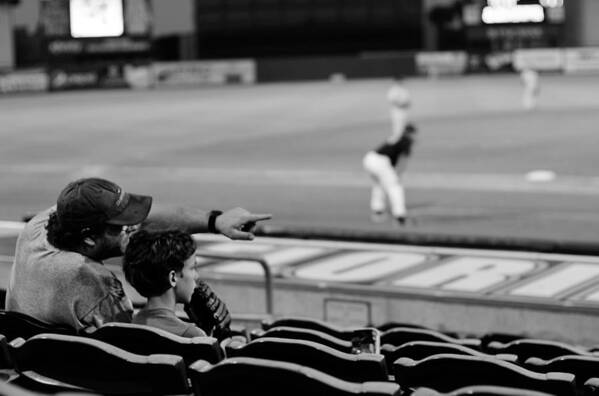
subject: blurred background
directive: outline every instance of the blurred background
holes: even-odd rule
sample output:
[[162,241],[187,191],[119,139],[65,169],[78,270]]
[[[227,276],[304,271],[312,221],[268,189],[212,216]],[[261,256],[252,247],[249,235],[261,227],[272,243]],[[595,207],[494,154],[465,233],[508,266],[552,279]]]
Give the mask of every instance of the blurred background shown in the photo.
[[[494,245],[501,239],[515,239],[511,245],[532,246],[535,239],[594,246],[598,225],[595,122],[597,117],[599,54],[599,27],[593,23],[599,13],[599,2],[588,0],[445,0],[179,0],[171,1],[127,0],[13,0],[0,2],[0,94],[0,123],[2,175],[0,219],[17,220],[52,203],[61,186],[76,176],[92,175],[111,177],[134,190],[147,190],[163,201],[181,201],[203,207],[237,205],[275,214],[269,225],[271,233],[318,234],[363,240],[393,240],[414,234],[447,243],[447,235],[470,237],[451,242],[460,245],[477,238],[474,245]],[[402,75],[413,98],[412,118],[422,132],[404,177],[409,215],[417,221],[403,228],[369,222],[369,180],[361,166],[362,156],[381,142],[391,129],[385,95],[393,76]],[[519,74],[526,69],[537,72],[540,91],[534,110],[522,106],[524,85]]]
[[[237,206],[274,215],[258,229],[259,238],[251,243],[233,243],[215,235],[196,235],[200,248],[223,253],[263,254],[273,267],[276,302],[274,313],[307,316],[345,323],[375,323],[397,320],[478,333],[502,331],[597,343],[599,184],[597,152],[599,145],[599,1],[587,0],[0,0],[0,263],[0,280],[7,284],[16,238],[24,217],[51,206],[64,185],[77,177],[98,176],[113,180],[131,192],[151,194],[156,202],[184,204],[205,209],[225,209]],[[403,179],[406,190],[409,224],[374,223],[369,215],[370,183],[361,159],[387,137],[391,129],[387,91],[398,74],[413,98],[410,116],[420,132]],[[223,294],[235,314],[264,313],[264,280],[256,266],[208,259],[203,275]],[[524,103],[528,80],[521,78],[531,71],[537,75],[534,105]],[[119,273],[119,262],[110,268]]]

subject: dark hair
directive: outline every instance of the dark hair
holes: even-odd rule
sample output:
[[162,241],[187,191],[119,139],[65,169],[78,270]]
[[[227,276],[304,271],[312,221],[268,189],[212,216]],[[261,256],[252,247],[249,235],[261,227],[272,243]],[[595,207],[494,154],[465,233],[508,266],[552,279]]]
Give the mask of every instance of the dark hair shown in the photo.
[[127,246],[123,260],[123,270],[127,281],[144,297],[149,297],[161,295],[171,287],[168,278],[170,271],[181,271],[185,261],[195,253],[196,247],[195,242],[189,234],[181,231],[172,231],[150,232],[142,230],[132,235]]
[[106,231],[107,227],[105,224],[100,224],[93,226],[82,227],[81,225],[74,225],[63,222],[61,222],[56,212],[55,211],[49,214],[48,222],[46,226],[47,234],[47,239],[50,244],[59,249],[72,251],[76,249],[81,245],[84,238],[90,236],[101,235]]

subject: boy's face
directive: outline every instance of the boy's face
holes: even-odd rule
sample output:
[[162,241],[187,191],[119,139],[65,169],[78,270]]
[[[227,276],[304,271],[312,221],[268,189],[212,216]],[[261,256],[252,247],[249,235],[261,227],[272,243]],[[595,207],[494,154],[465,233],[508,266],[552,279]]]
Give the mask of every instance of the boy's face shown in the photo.
[[195,268],[196,262],[196,255],[192,254],[189,258],[185,260],[184,265],[181,271],[176,273],[177,278],[177,282],[174,288],[177,303],[189,303],[196,285],[197,276],[197,272]]

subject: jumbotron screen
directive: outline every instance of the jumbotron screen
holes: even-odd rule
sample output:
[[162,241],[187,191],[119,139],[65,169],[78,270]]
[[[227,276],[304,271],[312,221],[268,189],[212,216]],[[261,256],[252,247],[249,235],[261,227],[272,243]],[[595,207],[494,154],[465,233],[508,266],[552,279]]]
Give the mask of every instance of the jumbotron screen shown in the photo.
[[70,0],[70,33],[73,38],[117,37],[123,35],[125,29],[124,24],[123,0]]

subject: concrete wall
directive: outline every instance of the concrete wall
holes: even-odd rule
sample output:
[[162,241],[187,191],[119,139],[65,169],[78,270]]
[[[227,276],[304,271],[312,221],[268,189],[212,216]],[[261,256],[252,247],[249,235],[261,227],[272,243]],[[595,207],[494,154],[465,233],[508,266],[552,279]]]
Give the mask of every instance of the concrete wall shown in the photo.
[[13,22],[12,11],[12,6],[0,5],[0,69],[7,68],[13,68],[15,59],[14,58],[14,49],[12,27]]
[[581,13],[577,21],[573,23],[579,27],[579,35],[577,44],[583,46],[599,46],[599,25],[596,20],[599,20],[599,1],[593,0],[573,0],[574,3],[579,2],[580,4]]
[[599,46],[599,26],[596,22],[599,18],[599,2],[595,0],[565,0],[566,14],[565,45],[570,46]]
[[159,36],[173,34],[187,34],[195,32],[194,0],[151,0],[154,18],[154,36]]

